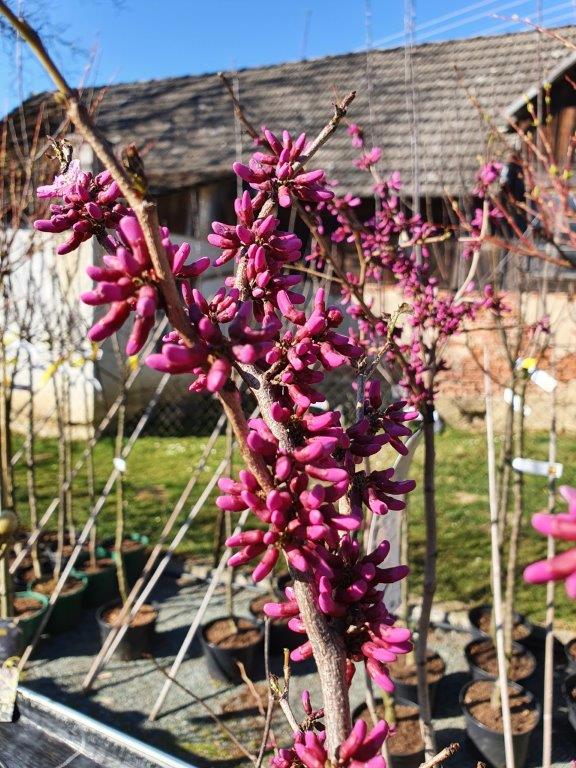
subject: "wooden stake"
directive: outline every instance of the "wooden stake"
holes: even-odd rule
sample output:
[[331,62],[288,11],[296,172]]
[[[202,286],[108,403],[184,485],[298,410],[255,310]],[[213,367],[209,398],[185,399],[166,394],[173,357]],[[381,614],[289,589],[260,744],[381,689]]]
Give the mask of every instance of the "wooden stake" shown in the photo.
[[504,733],[506,768],[514,768],[514,757],[512,735],[512,731],[507,674],[507,663],[504,644],[504,636],[500,553],[499,538],[498,503],[496,484],[496,463],[494,441],[494,432],[492,402],[492,384],[489,374],[489,351],[485,347],[484,354],[484,380],[486,411],[486,428],[487,448],[491,542],[493,607],[498,665],[498,682],[494,685],[499,685]]

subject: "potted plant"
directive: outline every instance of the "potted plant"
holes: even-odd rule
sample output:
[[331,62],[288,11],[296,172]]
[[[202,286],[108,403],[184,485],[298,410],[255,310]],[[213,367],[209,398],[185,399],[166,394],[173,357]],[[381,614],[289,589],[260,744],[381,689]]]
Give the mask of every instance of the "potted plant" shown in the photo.
[[[464,686],[460,693],[460,705],[465,719],[467,734],[484,758],[496,768],[505,768],[506,762],[503,721],[501,707],[493,707],[494,689],[499,685],[495,680],[472,680]],[[531,735],[540,720],[540,707],[532,695],[518,684],[508,683],[511,715],[513,753],[516,768],[523,768],[527,759]]]
[[[498,663],[496,650],[492,637],[481,637],[472,640],[465,646],[465,655],[472,678],[478,680],[495,679],[498,675]],[[532,653],[518,643],[513,643],[512,654],[508,659],[508,680],[515,682],[524,681],[533,675],[537,666],[536,659]]]
[[[492,605],[484,604],[476,607],[469,610],[468,615],[473,637],[490,637],[492,633]],[[517,612],[514,612],[513,628],[512,633],[513,641],[519,643],[529,645],[532,636],[534,632],[534,625],[523,615]]]
[[[126,370],[121,361],[117,337],[114,338],[114,347],[121,375],[122,401],[118,412],[116,436],[116,455],[115,462],[117,475],[116,482],[116,524],[114,544],[112,552],[120,598],[101,606],[96,613],[102,643],[118,621],[122,607],[127,601],[129,585],[125,564],[126,552],[124,483],[123,477],[125,466],[122,456],[126,413]],[[116,657],[126,661],[141,658],[144,653],[149,653],[153,645],[158,611],[150,605],[144,604],[131,620],[128,628],[115,652]]]
[[[394,662],[390,664],[390,672],[395,688],[395,695],[408,701],[418,702],[417,670],[413,652],[400,657]],[[427,654],[427,660],[426,669],[430,704],[433,713],[436,700],[438,687],[445,673],[446,665],[440,654],[429,648]]]
[[238,661],[242,663],[249,677],[253,677],[256,669],[262,658],[264,631],[262,624],[249,619],[229,615],[224,617],[219,617],[204,625],[200,634],[201,646],[206,660],[209,673],[213,678],[221,681],[239,683],[243,681],[238,665]]

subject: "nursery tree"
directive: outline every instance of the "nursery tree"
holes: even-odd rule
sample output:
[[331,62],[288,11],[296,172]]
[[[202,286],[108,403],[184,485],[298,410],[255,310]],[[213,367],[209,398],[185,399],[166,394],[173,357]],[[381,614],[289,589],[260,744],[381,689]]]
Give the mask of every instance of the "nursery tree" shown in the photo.
[[[308,637],[292,654],[293,661],[315,656],[323,693],[325,732],[315,731],[309,710],[291,745],[274,759],[279,768],[298,762],[314,768],[330,760],[340,765],[384,765],[379,754],[389,726],[382,720],[369,733],[362,719],[352,726],[347,690],[357,664],[363,664],[369,677],[387,693],[393,689],[387,665],[411,649],[409,629],[395,626],[379,586],[404,578],[407,566],[385,567],[389,544],[382,540],[372,552],[362,552],[359,535],[367,510],[378,516],[404,508],[397,497],[414,489],[413,481],[395,481],[393,467],[371,472],[364,462],[387,446],[404,454],[409,422],[421,413],[425,441],[424,490],[427,543],[424,589],[417,650],[419,699],[422,710],[427,757],[433,757],[434,745],[426,676],[427,641],[436,577],[436,542],[434,400],[446,342],[482,309],[500,311],[500,300],[488,286],[480,297],[471,295],[480,246],[498,212],[485,196],[479,218],[467,226],[470,273],[457,293],[442,292],[433,273],[428,245],[448,236],[408,209],[400,200],[400,181],[396,174],[384,181],[376,172],[380,149],[366,147],[361,129],[352,123],[348,130],[360,154],[358,166],[374,175],[375,208],[368,221],[358,221],[354,197],[336,197],[321,169],[310,170],[312,160],[343,120],[354,97],[353,91],[336,105],[333,117],[313,140],[247,127],[260,147],[247,165],[236,163],[233,169],[249,188],[235,201],[236,224],[214,222],[210,242],[222,251],[214,266],[236,260],[236,275],[208,299],[194,285],[194,280],[210,266],[207,258],[188,263],[190,246],[172,244],[168,230],[159,226],[156,206],[147,196],[135,149],[128,164],[119,162],[31,28],[0,1],[0,9],[43,62],[65,102],[70,119],[107,169],[94,177],[72,160],[44,191],[54,199],[49,216],[36,222],[36,229],[53,234],[70,233],[57,251],[66,255],[94,236],[104,249],[103,265],[87,268],[97,287],[81,296],[87,304],[111,306],[89,331],[89,338],[98,343],[132,321],[126,355],[138,354],[154,326],[157,309],[166,313],[172,326],[160,353],[149,355],[147,363],[158,371],[193,376],[192,390],[216,393],[228,417],[246,466],[236,478],[222,479],[219,506],[229,512],[252,510],[260,526],[228,538],[227,545],[240,548],[229,563],[238,566],[257,560],[252,577],[259,582],[285,557],[294,580],[283,603],[267,605],[268,615],[291,617],[290,626]],[[354,422],[346,426],[338,409],[316,414],[313,406],[325,400],[320,388],[326,372],[346,367],[354,370],[357,406]],[[341,309],[330,306],[325,289],[317,290],[310,313],[302,309],[301,272],[321,272],[329,261],[352,327],[347,335],[338,330],[344,319]],[[370,293],[390,273],[407,301],[390,316],[378,308]],[[408,399],[385,407],[374,371],[383,364],[394,368]],[[292,209],[309,228],[314,242],[305,267],[302,241],[293,233],[281,230],[279,210]],[[259,404],[260,418],[246,420],[232,373],[237,374]],[[336,258],[333,244],[344,241],[354,246],[357,259],[350,270]],[[494,181],[490,169],[483,169],[478,181],[481,192]]]

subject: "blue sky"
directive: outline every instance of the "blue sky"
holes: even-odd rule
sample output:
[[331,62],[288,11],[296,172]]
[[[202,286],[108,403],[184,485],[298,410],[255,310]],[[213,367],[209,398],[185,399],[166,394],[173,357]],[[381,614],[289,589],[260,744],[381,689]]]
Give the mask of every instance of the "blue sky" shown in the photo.
[[[246,67],[314,57],[362,49],[366,44],[368,26],[374,45],[389,46],[403,44],[404,0],[271,0],[93,0],[7,0],[13,9],[41,12],[52,31],[74,42],[78,50],[74,53],[54,40],[51,45],[56,60],[72,83],[78,85],[85,77],[90,84],[111,83]],[[513,20],[514,14],[536,20],[537,0],[415,0],[416,42],[526,29],[526,25]],[[18,102],[20,92],[25,96],[50,86],[37,64],[24,51],[21,68],[16,67],[17,51],[4,41],[0,46],[0,114],[4,113]],[[546,26],[576,22],[576,0],[541,0],[542,21]],[[367,7],[370,21],[367,25]]]

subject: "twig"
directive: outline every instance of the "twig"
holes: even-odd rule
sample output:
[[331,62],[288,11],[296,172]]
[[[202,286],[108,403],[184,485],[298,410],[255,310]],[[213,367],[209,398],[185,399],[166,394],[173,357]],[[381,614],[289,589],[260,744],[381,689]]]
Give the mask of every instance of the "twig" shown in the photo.
[[228,737],[234,744],[253,764],[257,764],[257,758],[240,743],[234,734],[220,719],[208,704],[191,690],[176,679],[170,676],[169,672],[162,666],[158,662],[155,657],[150,654],[145,654],[144,657],[152,662],[157,671],[161,672],[164,676],[204,708],[218,726]]
[[[263,761],[269,736],[271,732],[271,725],[275,701],[269,685],[268,688],[268,695],[266,717],[260,746],[255,768],[260,768]],[[264,651],[265,673],[266,680],[269,680],[269,661],[270,639],[270,617],[265,617],[264,642]]]
[[454,742],[443,749],[436,755],[426,762],[420,764],[419,768],[433,768],[438,765],[440,765],[446,760],[455,755],[460,750],[460,743]]

